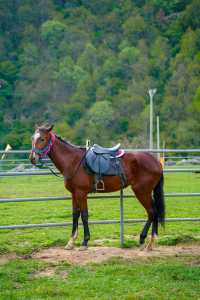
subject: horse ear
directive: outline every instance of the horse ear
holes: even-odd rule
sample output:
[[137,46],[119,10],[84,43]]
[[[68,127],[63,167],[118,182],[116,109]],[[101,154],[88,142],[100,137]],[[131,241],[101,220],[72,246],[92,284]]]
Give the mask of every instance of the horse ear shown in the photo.
[[52,130],[54,126],[55,125],[52,125],[48,127],[47,130],[48,132],[52,131]]

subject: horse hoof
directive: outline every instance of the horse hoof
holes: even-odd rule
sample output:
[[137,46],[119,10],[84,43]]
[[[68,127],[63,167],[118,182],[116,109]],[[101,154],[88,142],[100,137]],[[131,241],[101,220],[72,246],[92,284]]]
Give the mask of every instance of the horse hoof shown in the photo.
[[151,239],[147,245],[146,248],[147,251],[153,251],[154,250],[156,245],[157,237],[155,234],[152,238],[151,236]]
[[151,247],[147,247],[146,250],[150,252],[151,251],[153,251],[153,248]]
[[86,251],[88,248],[88,246],[81,246],[79,249],[79,251]]
[[146,247],[145,244],[141,244],[139,248],[140,251],[144,251]]
[[66,250],[73,250],[74,249],[74,245],[72,244],[68,244],[63,248]]
[[145,251],[153,251],[153,245],[152,244],[148,244],[145,249],[147,250]]

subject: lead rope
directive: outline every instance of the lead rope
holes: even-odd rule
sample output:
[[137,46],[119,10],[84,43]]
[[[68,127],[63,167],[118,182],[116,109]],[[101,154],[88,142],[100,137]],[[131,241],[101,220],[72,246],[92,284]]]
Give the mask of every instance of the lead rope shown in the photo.
[[[65,177],[66,180],[71,180],[77,173],[81,165],[87,154],[90,149],[91,148],[88,148],[79,162],[78,166],[77,167],[72,175],[68,177]],[[42,169],[43,167],[44,166],[50,170],[53,175],[59,178],[62,178],[63,180],[63,176],[58,174],[48,165],[43,161],[42,162],[42,158],[38,161],[40,161],[40,165],[37,165],[38,167]]]
[[39,159],[39,164],[36,164],[36,167],[40,168],[38,169],[43,169],[43,167],[44,167],[49,170],[51,171],[51,173],[57,177],[64,179],[62,178],[64,177],[58,174],[47,164],[42,160],[42,158]]

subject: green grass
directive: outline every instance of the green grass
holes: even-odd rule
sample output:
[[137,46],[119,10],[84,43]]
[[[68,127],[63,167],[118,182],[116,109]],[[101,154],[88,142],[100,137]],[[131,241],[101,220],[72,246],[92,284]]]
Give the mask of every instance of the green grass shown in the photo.
[[[70,236],[71,228],[67,227],[50,228],[11,230],[0,230],[0,253],[15,252],[23,258],[15,259],[0,267],[0,300],[25,299],[118,299],[198,299],[200,292],[200,258],[185,257],[167,258],[153,258],[146,261],[129,261],[116,258],[99,265],[90,264],[84,267],[72,266],[62,262],[55,264],[42,262],[32,259],[23,259],[24,256],[42,248],[58,245],[64,246]],[[71,201],[49,201],[51,202],[10,203],[0,204],[0,225],[15,224],[57,222],[71,221]],[[34,177],[0,178],[0,198],[70,195],[64,188],[62,181],[52,176],[32,176]],[[177,222],[166,224],[165,231],[161,229],[159,243],[163,245],[173,245],[181,243],[199,243],[200,237],[200,227],[198,222]],[[165,175],[165,192],[200,192],[200,174],[177,173]],[[167,217],[200,217],[200,197],[191,198],[185,197],[184,199],[174,198],[166,198]],[[89,208],[90,220],[111,219],[119,219],[119,200],[105,199],[103,200],[89,200]],[[107,245],[119,247],[119,225],[90,225],[91,237],[90,245]],[[145,211],[136,198],[125,199],[124,208],[125,218],[141,218],[146,217]],[[125,224],[125,247],[134,247],[138,245],[138,237],[143,224]],[[51,278],[34,276],[37,272],[50,267],[55,270],[55,275]],[[77,246],[81,243],[83,234],[81,226]],[[125,193],[130,194],[131,190],[127,189]]]
[[[71,266],[65,263],[52,265],[34,260],[19,260],[12,261],[3,267],[0,267],[0,299],[4,300],[13,299],[28,300],[37,299],[103,299],[107,300],[114,299],[132,299],[153,299],[151,300],[174,299],[198,299],[200,292],[200,269],[199,265],[200,261],[200,257],[194,262],[191,257],[184,258],[152,259],[145,261],[130,261],[116,258],[99,265],[95,264],[91,264],[83,267]],[[52,277],[43,277],[37,276],[38,272],[43,270],[49,267],[53,268],[56,274]]]
[[[35,223],[62,222],[71,221],[71,201],[64,200],[60,201],[17,203],[10,203],[0,204],[0,225]],[[3,253],[7,252],[28,253],[36,249],[53,245],[65,245],[72,229],[68,227],[60,227],[58,228],[50,228],[15,230],[0,230],[0,252]],[[58,195],[71,195],[64,188],[62,180],[52,176],[31,176],[33,177],[0,178],[0,198],[55,196]],[[191,222],[178,222],[174,223],[167,223],[165,230],[160,229],[160,244],[173,244],[180,240],[182,241],[190,239],[195,240],[200,238],[200,228],[199,223]],[[167,217],[200,217],[200,197],[186,198],[166,198],[166,205]],[[200,192],[200,175],[191,173],[177,173],[175,174],[165,174],[165,192]],[[89,215],[90,220],[119,219],[119,201],[114,199],[91,200],[89,202]],[[101,244],[119,246],[119,225],[90,225],[91,239],[90,244],[95,245],[100,240],[104,240]],[[125,199],[124,208],[125,219],[130,218],[145,218],[146,214],[143,208],[136,198]],[[143,224],[125,224],[125,237],[126,245],[137,245],[136,241],[141,230]],[[82,229],[80,226],[78,242],[76,243],[80,244],[82,237]],[[126,189],[125,194],[132,193],[130,189]]]

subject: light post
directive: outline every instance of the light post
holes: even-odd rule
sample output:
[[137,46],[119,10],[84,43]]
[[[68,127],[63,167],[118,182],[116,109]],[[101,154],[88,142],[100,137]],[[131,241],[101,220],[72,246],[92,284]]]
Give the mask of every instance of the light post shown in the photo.
[[153,98],[157,90],[155,89],[149,89],[148,92],[149,92],[150,100],[150,128],[149,143],[149,149],[152,150],[153,148]]
[[[157,116],[157,150],[160,150],[160,127],[159,116]],[[160,161],[160,152],[157,152],[157,157]]]

